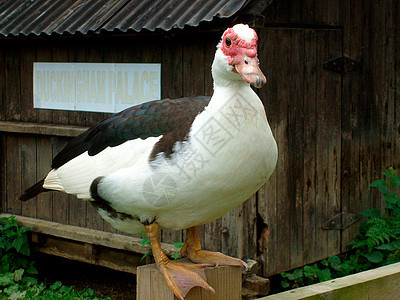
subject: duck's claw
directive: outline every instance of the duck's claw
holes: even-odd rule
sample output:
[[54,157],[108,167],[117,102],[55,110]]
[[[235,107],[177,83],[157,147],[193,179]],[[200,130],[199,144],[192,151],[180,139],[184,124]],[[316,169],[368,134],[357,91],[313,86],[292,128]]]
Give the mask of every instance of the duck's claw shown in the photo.
[[176,263],[171,261],[167,261],[167,262],[159,264],[158,267],[160,271],[166,279],[168,286],[172,289],[174,293],[179,299],[183,300],[192,287],[199,286],[211,292],[215,293],[214,289],[206,282],[206,277],[204,272],[204,268],[210,265],[205,265],[180,263]]
[[190,251],[190,249],[187,253],[187,257],[192,261],[197,263],[210,264],[216,266],[238,266],[246,268],[246,270],[248,269],[248,265],[243,261],[239,259],[228,256],[218,252],[212,252],[208,251],[198,250]]
[[247,271],[248,265],[243,261],[239,259],[228,256],[218,252],[202,251],[197,228],[195,225],[194,227],[188,228],[186,232],[186,240],[180,252],[181,257],[185,255],[192,261],[196,263],[210,264],[214,266],[237,266],[246,268]]

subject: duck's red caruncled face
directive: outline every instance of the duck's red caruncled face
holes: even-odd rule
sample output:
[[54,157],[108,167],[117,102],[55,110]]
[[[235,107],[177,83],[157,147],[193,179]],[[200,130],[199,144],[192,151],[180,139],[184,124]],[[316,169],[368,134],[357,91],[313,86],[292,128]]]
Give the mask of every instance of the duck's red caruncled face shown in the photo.
[[[259,62],[257,56],[257,44],[258,38],[255,31],[247,26],[243,25],[240,30],[246,30],[241,34],[235,31],[236,24],[233,28],[229,28],[224,32],[221,44],[221,49],[227,59],[229,65],[233,67],[233,72],[240,74],[242,79],[258,88],[262,87],[266,83],[266,79],[259,67]],[[242,36],[244,32],[246,36]]]

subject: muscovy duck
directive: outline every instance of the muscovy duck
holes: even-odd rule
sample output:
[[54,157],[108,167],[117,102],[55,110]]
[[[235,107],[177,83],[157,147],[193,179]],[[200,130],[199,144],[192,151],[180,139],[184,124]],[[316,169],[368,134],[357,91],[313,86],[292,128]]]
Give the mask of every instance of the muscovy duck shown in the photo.
[[[129,233],[147,233],[156,263],[171,288],[179,299],[183,299],[192,287],[197,286],[213,291],[206,281],[203,268],[210,265],[224,265],[245,266],[244,261],[215,252],[202,251],[196,227],[221,216],[250,197],[267,181],[275,167],[277,159],[277,146],[267,120],[263,104],[250,85],[261,88],[267,81],[260,69],[257,54],[257,33],[247,25],[238,24],[225,31],[217,48],[212,66],[214,89],[212,97],[192,97],[157,100],[131,107],[104,120],[75,138],[53,159],[52,168],[45,178],[26,190],[19,199],[25,201],[45,191],[62,191],[90,201],[102,217],[118,230]],[[198,265],[171,262],[161,249],[158,238],[159,228],[176,230],[187,229],[186,241],[180,252]]]

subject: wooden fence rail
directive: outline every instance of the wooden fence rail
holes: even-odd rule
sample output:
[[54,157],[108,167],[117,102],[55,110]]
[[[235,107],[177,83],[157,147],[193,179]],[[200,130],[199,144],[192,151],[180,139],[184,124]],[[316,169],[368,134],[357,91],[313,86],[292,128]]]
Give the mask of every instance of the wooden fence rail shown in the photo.
[[63,125],[51,124],[31,123],[27,122],[5,121],[0,121],[0,132],[11,133],[32,134],[45,135],[67,137],[74,137],[82,133],[88,129],[88,127],[77,126]]
[[394,264],[363,272],[312,285],[261,298],[256,300],[297,300],[301,299],[306,300],[326,299],[333,300],[349,299],[366,300],[374,299],[385,300],[399,299],[400,293],[400,262]]

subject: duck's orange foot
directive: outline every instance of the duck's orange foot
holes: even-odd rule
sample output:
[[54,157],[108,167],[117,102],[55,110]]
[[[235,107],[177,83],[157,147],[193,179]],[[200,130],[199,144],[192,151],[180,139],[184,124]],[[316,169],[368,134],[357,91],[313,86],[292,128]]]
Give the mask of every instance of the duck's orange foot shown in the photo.
[[184,298],[191,288],[198,286],[215,293],[214,289],[206,283],[206,278],[204,268],[212,265],[199,265],[183,263],[178,263],[170,261],[161,248],[158,237],[158,223],[152,223],[150,224],[144,225],[153,253],[156,264],[159,270],[163,275],[166,280],[168,285],[179,299],[184,300]]
[[164,276],[167,282],[168,286],[172,289],[174,293],[179,299],[183,300],[191,288],[199,286],[211,292],[215,293],[214,289],[206,282],[206,277],[204,272],[204,268],[211,265],[205,265],[181,263],[176,263],[168,260],[168,261],[160,263],[158,267],[160,271]]
[[190,247],[187,252],[187,257],[192,261],[197,263],[210,264],[216,266],[238,266],[243,267],[247,269],[248,268],[247,264],[243,261],[242,260],[225,255],[219,252],[213,252],[207,251],[190,249]]
[[248,267],[246,263],[239,259],[228,256],[218,252],[202,251],[201,246],[198,234],[197,227],[192,227],[187,229],[186,241],[182,248],[180,252],[180,256],[182,257],[186,255],[192,261],[196,263],[210,264],[216,266],[220,265],[223,266],[238,266],[243,267],[247,269]]

